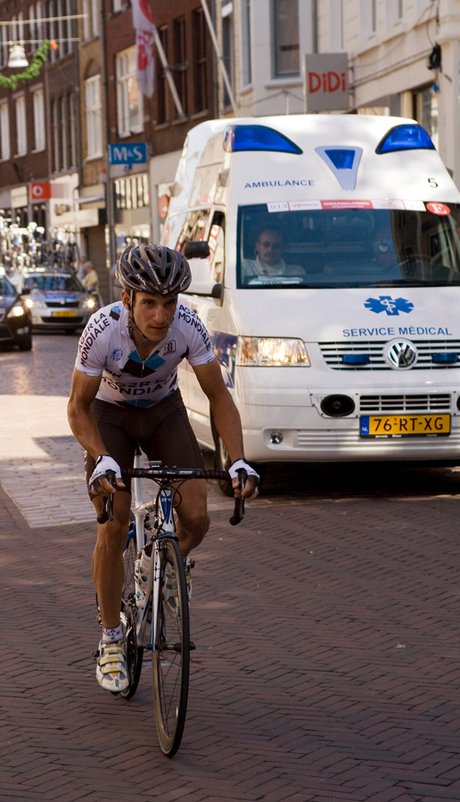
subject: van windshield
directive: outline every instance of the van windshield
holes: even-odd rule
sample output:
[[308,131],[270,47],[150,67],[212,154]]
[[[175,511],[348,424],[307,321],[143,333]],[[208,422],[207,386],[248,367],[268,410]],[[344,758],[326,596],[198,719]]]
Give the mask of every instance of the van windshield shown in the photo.
[[41,291],[58,291],[85,292],[84,288],[79,280],[76,276],[72,275],[42,274],[34,274],[28,276],[25,280],[24,285],[32,290],[37,289]]
[[[245,206],[239,208],[237,286],[241,288],[321,288],[402,285],[460,285],[460,204],[452,204],[393,201],[402,208],[377,208],[391,203],[387,201],[364,201],[365,208],[323,208],[328,204],[340,205],[341,201],[296,202],[297,209],[290,211],[288,203]],[[297,208],[308,205],[316,208]]]

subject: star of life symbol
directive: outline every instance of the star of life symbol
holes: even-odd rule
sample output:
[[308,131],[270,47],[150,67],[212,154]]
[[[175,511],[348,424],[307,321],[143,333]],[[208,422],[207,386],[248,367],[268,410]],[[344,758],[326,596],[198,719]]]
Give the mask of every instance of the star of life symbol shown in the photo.
[[369,298],[364,304],[364,306],[377,314],[385,310],[388,316],[398,316],[400,312],[410,313],[414,307],[413,303],[403,298],[392,299],[391,296],[379,296],[379,299]]

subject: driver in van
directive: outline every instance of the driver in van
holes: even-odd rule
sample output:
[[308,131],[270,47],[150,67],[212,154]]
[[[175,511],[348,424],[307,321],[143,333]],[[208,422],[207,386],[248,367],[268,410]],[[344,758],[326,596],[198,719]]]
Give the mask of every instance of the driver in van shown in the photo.
[[305,271],[300,265],[288,264],[283,257],[285,252],[285,238],[282,229],[274,227],[266,227],[259,234],[255,243],[255,259],[245,259],[243,262],[243,272],[245,277],[258,276],[294,276],[305,275]]

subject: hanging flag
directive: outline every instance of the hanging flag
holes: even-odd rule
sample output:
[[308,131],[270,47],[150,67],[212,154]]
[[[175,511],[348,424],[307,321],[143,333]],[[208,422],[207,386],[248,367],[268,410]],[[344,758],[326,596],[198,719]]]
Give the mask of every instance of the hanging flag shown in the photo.
[[136,76],[139,88],[142,93],[148,97],[152,97],[154,89],[154,62],[153,51],[155,27],[150,7],[147,0],[132,0],[132,7],[133,25],[136,30]]
[[153,33],[155,29],[151,10],[148,4],[147,0],[132,0],[132,6],[133,26],[138,30],[147,31]]
[[154,62],[153,51],[154,37],[153,33],[137,29],[136,32],[136,75],[140,91],[145,95],[151,99],[154,89]]

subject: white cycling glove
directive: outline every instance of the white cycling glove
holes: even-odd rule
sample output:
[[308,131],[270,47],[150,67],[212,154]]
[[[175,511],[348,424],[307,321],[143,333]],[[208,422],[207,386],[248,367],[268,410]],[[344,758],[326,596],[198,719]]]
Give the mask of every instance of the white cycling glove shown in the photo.
[[229,468],[228,472],[231,478],[238,478],[238,471],[242,469],[242,470],[246,471],[248,477],[253,477],[255,481],[253,483],[257,486],[260,480],[260,475],[243,459],[236,460]]
[[121,478],[121,471],[120,467],[116,461],[108,455],[101,455],[96,459],[95,467],[89,481],[89,488],[94,491],[98,485],[98,480],[105,477],[107,471],[113,471],[116,478]]

